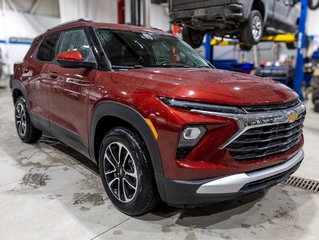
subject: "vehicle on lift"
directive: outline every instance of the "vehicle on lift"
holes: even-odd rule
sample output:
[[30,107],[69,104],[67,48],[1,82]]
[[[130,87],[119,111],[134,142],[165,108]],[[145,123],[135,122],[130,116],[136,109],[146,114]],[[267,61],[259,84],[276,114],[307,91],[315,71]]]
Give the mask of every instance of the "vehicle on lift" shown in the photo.
[[[221,37],[229,37],[238,39],[245,44],[240,46],[244,50],[249,50],[251,47],[259,42],[264,34],[293,33],[297,31],[298,27],[298,22],[300,10],[294,7],[296,1],[292,0],[204,0],[170,0],[170,17],[173,23],[183,27],[182,35],[184,40],[194,48],[197,48],[201,46],[205,34]],[[295,43],[287,43],[287,47],[291,49],[295,49]]]
[[42,131],[46,131],[91,159],[99,165],[101,178],[107,194],[118,209],[129,215],[140,215],[152,210],[160,200],[177,205],[196,205],[231,199],[241,195],[268,188],[284,180],[298,168],[303,158],[303,141],[302,128],[306,109],[293,91],[281,84],[248,75],[217,70],[213,67],[198,53],[178,38],[159,30],[124,25],[97,23],[79,20],[49,30],[35,39],[23,62],[14,65],[13,96],[15,107],[15,121],[18,135],[24,143],[34,143],[42,136]]

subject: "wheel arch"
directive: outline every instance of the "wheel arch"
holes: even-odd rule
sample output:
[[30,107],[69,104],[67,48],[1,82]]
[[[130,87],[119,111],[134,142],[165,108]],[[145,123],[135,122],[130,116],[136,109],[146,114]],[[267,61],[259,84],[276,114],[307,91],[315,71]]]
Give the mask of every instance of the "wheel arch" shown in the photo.
[[267,4],[265,4],[265,2],[261,0],[254,0],[251,7],[251,11],[254,10],[258,10],[261,14],[264,21],[265,24],[267,20],[267,13],[268,9],[267,8]]
[[12,79],[12,94],[13,102],[15,103],[17,99],[21,96],[23,96],[25,98],[28,109],[30,109],[29,106],[29,102],[26,96],[26,91],[25,87],[22,82],[14,79],[13,81]]
[[98,164],[98,159],[100,144],[103,138],[107,131],[116,126],[122,126],[135,131],[141,137],[145,144],[151,159],[154,171],[155,177],[159,176],[163,176],[163,170],[161,158],[160,153],[157,142],[152,131],[143,116],[137,111],[129,106],[111,101],[104,101],[97,104],[93,111],[91,121],[90,127],[89,142],[89,151],[91,159]]

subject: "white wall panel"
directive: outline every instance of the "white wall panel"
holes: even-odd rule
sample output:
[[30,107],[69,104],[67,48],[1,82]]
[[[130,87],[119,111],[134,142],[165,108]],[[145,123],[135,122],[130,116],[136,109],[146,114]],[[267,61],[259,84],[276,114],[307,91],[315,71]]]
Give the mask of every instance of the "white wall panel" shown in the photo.
[[17,61],[21,61],[26,53],[30,46],[31,45],[25,44],[12,44],[8,43],[9,38],[13,37],[24,38],[33,38],[39,35],[44,32],[48,29],[60,23],[60,18],[26,14],[28,13],[16,12],[7,10],[0,12],[0,40],[6,41],[6,43],[0,43],[0,46],[2,54],[2,58],[6,65],[4,68],[4,73],[12,73],[12,67],[13,63]]
[[[96,21],[111,23],[117,23],[117,0],[59,0],[60,14],[62,22],[68,21],[80,18],[90,19]],[[165,30],[169,30],[169,19],[167,11],[164,7],[155,4],[151,4],[150,10],[151,22],[151,27],[159,28]],[[125,22],[129,24],[131,20],[130,15],[130,0],[125,0]],[[141,2],[141,8],[143,9],[142,4]],[[140,15],[143,16],[143,14]]]
[[90,19],[96,21],[115,23],[117,22],[117,0],[59,0],[60,14],[62,22],[69,21],[75,19],[81,18]]

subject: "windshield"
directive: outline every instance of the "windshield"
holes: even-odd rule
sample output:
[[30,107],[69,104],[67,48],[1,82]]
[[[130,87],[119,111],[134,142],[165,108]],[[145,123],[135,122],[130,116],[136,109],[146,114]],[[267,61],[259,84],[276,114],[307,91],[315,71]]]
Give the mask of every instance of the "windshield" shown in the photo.
[[210,68],[210,66],[202,56],[196,51],[190,47],[181,40],[175,37],[167,35],[161,35],[156,33],[144,32],[136,32],[120,30],[100,29],[97,32],[102,45],[112,65],[112,68],[130,68],[153,67],[173,67]]

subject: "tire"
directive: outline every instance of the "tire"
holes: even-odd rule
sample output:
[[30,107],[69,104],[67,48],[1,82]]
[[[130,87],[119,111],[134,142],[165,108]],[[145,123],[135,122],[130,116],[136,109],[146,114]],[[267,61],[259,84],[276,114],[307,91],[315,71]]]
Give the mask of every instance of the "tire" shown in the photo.
[[199,48],[202,44],[204,35],[202,31],[196,30],[193,29],[186,26],[184,26],[182,32],[182,36],[183,40],[187,43],[192,47],[195,48]]
[[250,51],[251,50],[253,46],[249,45],[238,45],[240,46],[240,50],[243,51]]
[[317,89],[313,91],[312,97],[312,101],[315,105],[315,101],[319,100],[319,89]]
[[28,143],[34,143],[38,141],[41,137],[43,132],[34,127],[31,121],[27,107],[24,97],[20,96],[17,100],[15,104],[15,122],[16,128],[18,135],[23,142]]
[[314,103],[315,107],[314,108],[315,112],[319,112],[319,100],[316,100]]
[[160,201],[160,198],[157,190],[154,176],[150,158],[144,143],[137,134],[125,128],[117,127],[110,130],[105,136],[100,147],[99,158],[99,165],[101,178],[106,192],[113,204],[122,212],[131,216],[136,216],[144,214],[154,209]]
[[263,35],[264,26],[263,21],[261,14],[258,10],[254,10],[250,13],[248,21],[244,24],[243,29],[241,33],[241,41],[243,41],[246,45],[251,46],[257,44],[261,39]]

